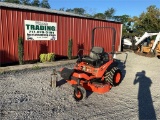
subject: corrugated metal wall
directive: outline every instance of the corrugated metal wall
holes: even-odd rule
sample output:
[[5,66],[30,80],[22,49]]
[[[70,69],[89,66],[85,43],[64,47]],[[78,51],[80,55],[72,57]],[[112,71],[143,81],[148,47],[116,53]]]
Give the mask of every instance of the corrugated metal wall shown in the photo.
[[[39,55],[42,53],[46,53],[53,52],[60,56],[66,56],[67,54],[68,41],[71,37],[73,40],[73,56],[76,56],[79,48],[83,48],[87,50],[91,49],[91,33],[93,28],[97,26],[111,26],[115,28],[116,30],[116,49],[117,51],[120,43],[121,31],[121,25],[120,23],[110,22],[99,20],[88,19],[77,17],[66,16],[48,13],[41,13],[33,11],[28,11],[16,9],[1,7],[0,10],[0,37],[0,63],[9,63],[18,61],[18,36],[20,35],[24,38],[25,31],[24,30],[24,20],[46,21],[47,22],[55,22],[57,23],[57,27],[58,37],[56,41],[29,41],[25,40],[24,43],[24,60],[26,61],[31,60],[35,60],[39,59]],[[95,45],[98,46],[102,46],[104,47],[106,51],[111,51],[112,45],[111,47],[112,37],[112,32],[111,30],[103,29],[99,29],[95,31]]]

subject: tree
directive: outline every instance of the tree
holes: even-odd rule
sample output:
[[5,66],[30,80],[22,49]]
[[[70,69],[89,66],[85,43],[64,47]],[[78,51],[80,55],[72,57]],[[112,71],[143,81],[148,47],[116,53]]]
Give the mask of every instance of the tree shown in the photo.
[[48,2],[48,0],[42,0],[41,4],[39,5],[43,8],[47,8],[50,9],[51,8]]
[[3,2],[7,2],[12,3],[21,4],[20,0],[3,0]]
[[[72,8],[74,9],[68,8],[70,9],[66,9],[66,12],[74,13],[75,14],[84,15],[86,11],[84,10],[86,9],[80,8]],[[63,8],[62,10],[64,10]]]
[[31,5],[30,0],[21,0],[21,4],[24,5],[30,5],[30,3]]
[[110,8],[104,12],[105,15],[107,20],[112,19],[114,15],[115,11],[115,9],[114,8]]
[[74,10],[70,8],[68,8],[67,7],[66,12],[74,13]]
[[97,19],[101,19],[105,20],[106,18],[106,16],[102,13],[98,13],[93,16],[93,17]]
[[40,7],[40,1],[38,0],[33,0],[31,3],[32,6]]
[[127,34],[133,30],[132,26],[131,22],[132,24],[132,20],[129,15],[123,15],[121,16],[113,16],[112,20],[113,18],[114,20],[122,23],[123,25],[122,32],[124,36],[129,35]]
[[74,9],[69,8],[65,9],[66,8],[61,8],[58,10],[63,11],[64,11],[72,13],[81,15],[91,18],[93,18],[93,16],[85,12],[87,11],[83,8],[72,8]]
[[65,11],[65,8],[63,7],[64,8],[60,8],[59,11]]
[[85,13],[85,9],[81,8],[74,8],[73,10],[75,14],[84,15]]
[[139,17],[134,16],[136,17],[133,17],[134,24],[134,28],[140,33],[149,32],[159,32],[160,28],[160,9],[156,8],[156,6],[154,5],[152,5],[147,8],[147,12],[143,12]]
[[89,18],[94,18],[94,16],[90,14],[86,13],[83,15]]
[[20,35],[18,38],[18,52],[19,64],[22,65],[23,63],[24,49],[24,41],[22,37]]

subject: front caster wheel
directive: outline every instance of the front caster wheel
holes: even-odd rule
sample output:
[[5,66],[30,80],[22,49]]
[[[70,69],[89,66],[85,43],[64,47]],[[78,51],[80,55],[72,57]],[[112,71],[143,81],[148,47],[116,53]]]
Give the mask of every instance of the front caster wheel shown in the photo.
[[86,96],[86,91],[82,86],[78,86],[74,89],[74,93],[73,97],[74,97],[76,101],[79,101],[85,98]]

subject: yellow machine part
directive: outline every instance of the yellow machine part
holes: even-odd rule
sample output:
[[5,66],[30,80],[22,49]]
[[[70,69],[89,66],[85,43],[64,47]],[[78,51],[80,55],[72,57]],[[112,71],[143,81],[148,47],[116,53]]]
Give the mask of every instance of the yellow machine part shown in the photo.
[[151,51],[151,47],[142,47],[142,52],[147,53],[149,53]]
[[150,52],[152,47],[154,43],[154,39],[153,41],[152,39],[148,46],[142,46],[141,50],[142,48],[142,52],[147,53],[149,53]]
[[156,48],[156,55],[159,56],[160,56],[160,42],[159,42]]
[[[149,53],[150,53],[154,43],[154,40],[150,40],[152,41],[147,45],[149,46],[138,46],[138,49],[136,53],[140,53],[138,54],[142,53],[146,53],[147,56]],[[160,41],[159,41],[155,49],[155,56],[160,56]]]

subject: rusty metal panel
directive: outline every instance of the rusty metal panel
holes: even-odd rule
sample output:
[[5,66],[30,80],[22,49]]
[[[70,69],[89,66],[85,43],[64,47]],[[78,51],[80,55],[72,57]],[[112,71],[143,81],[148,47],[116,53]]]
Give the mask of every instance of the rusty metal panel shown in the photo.
[[[79,49],[85,49],[84,54],[88,54],[88,52],[91,48],[91,45],[92,29],[97,26],[102,26],[100,27],[109,26],[114,27],[116,30],[116,49],[117,51],[120,43],[121,24],[119,23],[100,20],[89,19],[85,18],[69,16],[60,15],[49,13],[45,13],[33,11],[16,9],[13,9],[2,7],[0,9],[1,22],[0,25],[0,34],[1,38],[0,45],[1,56],[0,61],[2,63],[9,63],[18,61],[18,36],[22,36],[23,38],[25,37],[24,24],[24,20],[33,20],[51,22],[56,22],[57,24],[58,33],[57,34],[58,36],[56,41],[47,40],[41,41],[37,41],[29,40],[31,41],[24,40],[24,60],[27,61],[34,60],[38,60],[40,54],[45,53],[53,52],[54,53],[58,56],[67,56],[68,42],[68,41],[71,37],[73,41],[73,56],[76,56]],[[104,47],[107,52],[111,51],[112,47],[112,31],[107,29],[107,30],[103,29],[99,29],[95,31],[95,45]]]

